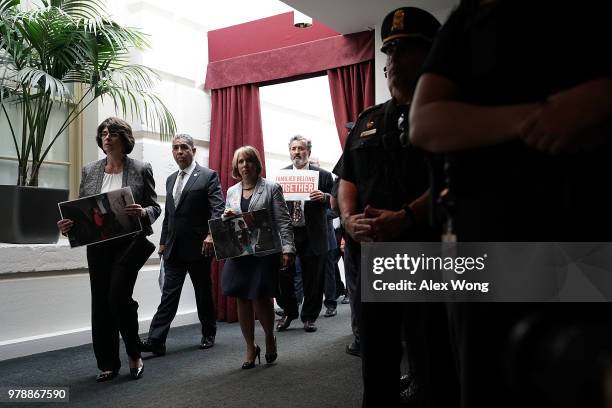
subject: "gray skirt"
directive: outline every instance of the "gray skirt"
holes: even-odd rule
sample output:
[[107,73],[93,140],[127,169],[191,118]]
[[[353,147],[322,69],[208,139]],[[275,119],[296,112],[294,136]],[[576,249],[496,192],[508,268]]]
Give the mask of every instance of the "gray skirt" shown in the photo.
[[281,254],[276,253],[262,257],[257,257],[250,255],[234,258],[226,260],[222,273],[221,284],[223,295],[252,300],[265,297],[271,298],[278,296],[280,260]]

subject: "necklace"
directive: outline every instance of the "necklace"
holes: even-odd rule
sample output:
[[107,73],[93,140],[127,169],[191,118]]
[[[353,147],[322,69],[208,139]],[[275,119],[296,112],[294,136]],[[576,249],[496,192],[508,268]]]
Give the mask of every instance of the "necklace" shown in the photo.
[[105,170],[105,173],[112,174],[117,174],[122,172],[123,170],[123,161],[111,160],[107,157],[104,170]]
[[110,174],[118,174],[122,172],[124,168],[120,167],[116,167],[106,166],[105,169],[105,173]]
[[247,188],[243,187],[242,190],[245,191],[249,191],[254,189],[254,185],[253,187]]

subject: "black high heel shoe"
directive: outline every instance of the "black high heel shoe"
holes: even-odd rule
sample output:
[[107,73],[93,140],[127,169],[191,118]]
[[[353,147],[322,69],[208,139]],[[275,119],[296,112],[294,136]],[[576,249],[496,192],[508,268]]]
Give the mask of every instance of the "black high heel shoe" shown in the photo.
[[255,359],[257,359],[259,364],[261,364],[260,358],[261,348],[257,345],[256,345],[254,357],[252,361],[245,361],[242,365],[242,369],[251,369],[255,367]]
[[142,378],[144,369],[144,363],[142,363],[142,365],[134,368],[130,367],[130,375],[132,379],[137,380],[141,378]]
[[267,351],[265,354],[265,358],[266,362],[268,365],[273,363],[277,358],[278,357],[277,348],[276,337],[274,337],[274,339],[275,351],[273,352],[268,353]]
[[105,382],[114,379],[118,374],[118,370],[113,370],[109,371],[100,372],[96,378],[96,382]]

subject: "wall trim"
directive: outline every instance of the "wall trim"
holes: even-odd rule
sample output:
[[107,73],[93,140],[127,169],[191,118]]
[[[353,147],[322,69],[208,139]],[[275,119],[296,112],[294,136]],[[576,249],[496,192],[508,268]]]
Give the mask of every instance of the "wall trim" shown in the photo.
[[[8,340],[0,342],[0,361],[16,358],[39,353],[63,349],[91,343],[91,327],[82,327],[77,329],[55,332],[46,333],[39,335]],[[199,323],[196,309],[178,312],[172,323],[172,327],[177,327]],[[149,328],[153,316],[149,316],[138,320],[140,328]],[[142,335],[146,336],[146,332],[143,332]]]

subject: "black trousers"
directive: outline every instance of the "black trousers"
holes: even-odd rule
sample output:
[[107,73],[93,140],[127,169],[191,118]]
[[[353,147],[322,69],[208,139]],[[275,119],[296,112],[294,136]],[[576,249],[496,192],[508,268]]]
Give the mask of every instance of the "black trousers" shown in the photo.
[[418,385],[421,399],[419,407],[436,408],[458,408],[459,387],[449,330],[445,304],[439,303],[396,302],[392,303],[361,302],[361,270],[360,259],[361,253],[359,244],[349,240],[345,249],[345,268],[349,260],[353,274],[345,273],[350,292],[351,306],[355,300],[356,320],[359,328],[355,335],[361,346],[362,374],[364,391],[362,407],[397,407],[401,404],[399,398],[403,339],[407,344],[407,357],[410,373]]
[[401,374],[400,365],[402,354],[402,331],[404,315],[404,305],[400,303],[362,303],[361,318],[359,331],[360,335],[362,366],[363,390],[363,407],[398,407],[399,403],[400,379]]
[[[311,321],[316,321],[322,308],[323,302],[324,280],[325,267],[327,259],[327,251],[319,255],[315,255],[309,247],[306,232],[304,227],[295,227],[294,231],[296,250],[301,264],[304,298],[301,313],[300,315],[302,322]],[[297,318],[298,314],[298,306],[294,288],[293,277],[295,274],[295,265],[294,265],[286,271],[281,271],[279,283],[280,287],[280,293],[277,302],[284,311],[286,315],[293,318]]]
[[[327,260],[326,254],[322,255],[311,255],[305,256],[299,255],[298,249],[298,256],[300,260],[302,271],[302,277],[304,296],[300,317],[302,322],[309,321],[316,321],[320,313],[323,304],[324,270]],[[298,318],[298,304],[294,286],[295,264],[286,270],[282,270],[279,277],[280,293],[276,300],[287,316],[291,318]]]
[[[461,407],[468,408],[486,406],[501,395],[508,396],[497,402],[495,406],[506,408],[520,406],[531,406],[524,401],[509,387],[506,368],[508,352],[512,337],[512,332],[518,322],[532,313],[543,308],[545,304],[536,304],[527,302],[517,303],[451,303],[447,305],[454,354],[456,358],[461,397]],[[564,304],[550,304],[554,307]],[[567,304],[572,308],[576,304]],[[531,373],[523,373],[524,377]]]
[[295,265],[292,266],[280,268],[279,277],[279,292],[276,301],[281,309],[282,308],[286,316],[291,319],[299,318],[299,310],[297,298],[294,285]]
[[311,321],[315,322],[321,311],[323,303],[324,275],[327,258],[327,253],[320,255],[299,255],[298,249],[298,255],[300,259],[302,270],[302,278],[304,293],[304,297],[300,317],[302,322]]
[[139,269],[130,264],[129,259],[121,258],[133,237],[124,237],[113,240],[87,246],[87,256],[90,280],[92,304],[92,340],[98,368],[102,370],[117,370],[121,365],[119,354],[119,332],[123,339],[127,354],[133,359],[140,358],[138,329],[138,303],[131,298]]
[[340,249],[336,249],[336,250],[332,258],[333,265],[334,269],[334,273],[336,285],[336,292],[335,294],[336,298],[346,294],[346,289],[345,284],[342,280],[338,263],[341,257]]
[[413,375],[419,387],[420,401],[420,408],[460,408],[460,389],[456,363],[450,335],[446,303],[438,302],[408,304],[410,309],[416,306],[421,319],[417,324],[410,317],[410,313],[405,314],[405,323],[404,332],[408,345],[409,364],[414,364]]
[[340,271],[338,266],[338,262],[343,255],[341,250],[342,232],[342,228],[338,228],[334,230],[336,241],[336,251],[334,252],[334,256],[333,261],[336,280],[336,297],[346,294],[346,287],[344,282],[342,281]]
[[216,322],[212,290],[212,283],[210,273],[211,258],[203,256],[197,260],[185,262],[176,257],[171,256],[165,263],[165,275],[161,301],[156,313],[152,320],[149,332],[149,340],[160,343],[165,343],[172,321],[176,315],[185,278],[188,272],[194,287],[198,316],[201,323],[203,336],[216,336]]
[[344,267],[347,291],[349,295],[349,300],[351,312],[351,328],[356,342],[360,343],[359,328],[359,323],[361,319],[361,289],[358,263],[360,262],[360,249],[359,244],[347,237],[345,241],[344,260]]

